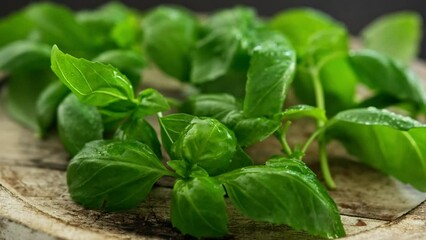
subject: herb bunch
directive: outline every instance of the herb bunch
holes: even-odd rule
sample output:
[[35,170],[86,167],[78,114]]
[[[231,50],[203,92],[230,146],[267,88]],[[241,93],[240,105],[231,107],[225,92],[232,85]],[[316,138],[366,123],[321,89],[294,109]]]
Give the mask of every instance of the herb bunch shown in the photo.
[[[238,7],[217,12],[202,21],[189,11],[178,7],[159,7],[143,14],[117,3],[108,4],[94,11],[73,12],[55,4],[42,3],[31,6],[0,21],[0,70],[7,72],[8,80],[4,104],[10,116],[44,137],[55,122],[62,142],[72,158],[67,169],[67,182],[72,199],[87,208],[114,211],[135,208],[146,198],[155,183],[164,175],[176,178],[172,194],[171,221],[182,233],[198,237],[220,237],[228,234],[225,197],[243,214],[255,220],[287,225],[317,236],[335,238],[346,235],[336,205],[316,176],[302,161],[309,146],[316,140],[319,147],[319,157],[325,184],[332,189],[336,187],[328,166],[326,147],[331,139],[340,140],[349,153],[364,163],[407,183],[421,191],[426,191],[426,126],[412,118],[425,113],[426,95],[420,80],[407,66],[416,55],[421,32],[421,19],[416,13],[404,12],[384,16],[365,28],[362,37],[365,49],[350,51],[348,33],[342,24],[317,10],[303,8],[287,10],[266,21],[260,20],[252,8]],[[178,107],[179,113],[169,114],[171,100],[151,87],[138,92],[141,69],[146,65],[144,55],[164,73],[197,89],[197,93],[184,100]],[[273,156],[262,165],[255,165],[244,149],[271,136],[276,137],[282,146],[282,156]],[[286,134],[293,121],[306,117],[315,119],[317,128],[305,142],[290,147]],[[301,104],[284,108],[286,94],[292,86]],[[154,129],[147,120],[147,116],[156,116],[161,130],[161,144]],[[359,99],[355,94],[359,85],[369,89],[369,96]],[[164,166],[162,148],[170,158]],[[389,107],[403,114],[398,114],[385,109]]]

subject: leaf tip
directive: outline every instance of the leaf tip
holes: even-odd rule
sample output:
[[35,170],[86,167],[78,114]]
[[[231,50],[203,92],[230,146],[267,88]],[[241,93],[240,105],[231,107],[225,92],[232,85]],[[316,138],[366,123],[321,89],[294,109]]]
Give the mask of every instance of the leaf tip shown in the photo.
[[59,54],[63,54],[63,53],[58,47],[55,43],[52,47],[51,54],[51,68],[54,72],[54,66],[57,61],[57,57]]

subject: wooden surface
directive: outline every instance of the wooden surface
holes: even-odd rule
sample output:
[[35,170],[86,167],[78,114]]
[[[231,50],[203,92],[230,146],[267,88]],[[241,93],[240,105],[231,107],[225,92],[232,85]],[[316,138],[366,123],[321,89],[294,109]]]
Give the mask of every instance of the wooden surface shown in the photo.
[[[172,227],[169,218],[172,179],[163,179],[157,184],[147,200],[138,209],[116,213],[109,213],[87,210],[76,204],[69,197],[66,184],[66,169],[68,158],[55,134],[43,141],[36,139],[32,133],[13,122],[5,114],[0,108],[0,239],[171,239],[181,239],[186,238]],[[426,194],[419,192],[408,186],[358,163],[345,154],[338,144],[332,144],[330,148],[331,156],[331,169],[339,189],[330,193],[338,205],[347,235],[347,239],[426,239]],[[226,238],[241,239],[317,239],[302,232],[297,232],[287,227],[252,221],[240,215],[228,203],[230,216],[230,235]],[[165,80],[156,70],[149,70],[144,77],[150,85],[161,88],[166,93],[172,95],[182,94],[183,85]],[[268,140],[249,149],[259,163],[274,153],[279,153],[279,145],[273,138]],[[292,131],[291,144],[301,143],[313,126],[308,122],[298,122]],[[314,146],[308,153],[307,162],[321,177],[315,154],[316,150]],[[426,76],[425,72],[420,67],[421,75]]]

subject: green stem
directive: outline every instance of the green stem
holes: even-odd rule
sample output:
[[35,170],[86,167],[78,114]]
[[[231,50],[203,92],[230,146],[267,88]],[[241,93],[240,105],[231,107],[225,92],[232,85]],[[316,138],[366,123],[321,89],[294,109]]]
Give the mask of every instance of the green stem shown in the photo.
[[[323,134],[322,130],[326,122],[322,120],[318,120],[317,123],[318,131],[313,134],[313,139],[312,137],[307,141],[308,146],[313,140],[316,136],[314,135],[317,134],[318,136],[318,142],[321,171],[322,171],[326,185],[331,189],[335,189],[336,185],[331,175],[329,167],[326,149],[326,143]],[[324,91],[320,80],[319,73],[319,69],[314,67],[313,67],[310,72],[313,80],[316,102],[317,107],[321,109],[325,110]]]
[[277,137],[282,147],[282,150],[289,156],[291,156],[293,152],[292,151],[286,139],[286,134],[288,129],[291,124],[291,121],[287,121],[284,125],[280,131],[277,131]]
[[[317,68],[313,68],[310,72],[311,75],[313,80],[314,89],[316,102],[317,107],[321,109],[325,110],[324,93],[323,89],[319,76],[319,71]],[[322,121],[318,121],[318,123],[322,122],[323,125],[325,123]]]
[[321,138],[318,143],[319,145],[320,162],[321,170],[323,174],[324,179],[327,187],[332,190],[336,189],[336,185],[331,175],[328,162],[326,148],[325,142],[323,138]]
[[307,149],[310,145],[315,139],[316,138],[323,132],[324,128],[323,127],[318,129],[309,137],[309,138],[305,143],[301,150],[302,153],[305,154],[307,150]]

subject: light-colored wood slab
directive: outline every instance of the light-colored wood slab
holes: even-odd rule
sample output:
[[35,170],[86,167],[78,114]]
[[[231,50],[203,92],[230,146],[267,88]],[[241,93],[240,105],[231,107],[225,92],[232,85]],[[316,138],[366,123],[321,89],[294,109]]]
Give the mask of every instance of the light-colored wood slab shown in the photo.
[[[66,184],[66,169],[68,158],[57,138],[53,135],[43,141],[35,138],[33,134],[9,119],[0,108],[0,239],[140,239],[184,239],[185,237],[172,227],[169,217],[170,205],[171,179],[164,179],[155,186],[149,197],[139,208],[127,212],[109,213],[87,210],[76,204],[69,197]],[[331,169],[339,189],[330,192],[338,205],[345,228],[349,239],[396,239],[426,239],[426,195],[417,191],[412,188],[354,161],[335,143],[330,148],[332,157]],[[238,214],[229,203],[230,225],[230,237],[236,239],[317,239],[305,233],[296,231],[286,227],[252,221]],[[144,74],[147,84],[161,89],[169,95],[177,96],[189,91],[189,87],[177,82],[168,80],[156,70],[151,69]],[[249,150],[258,162],[262,162],[273,154],[279,154],[279,144],[272,138],[255,146]],[[313,127],[309,121],[296,122],[291,134],[291,145],[303,142]],[[321,178],[316,161],[315,146],[308,151],[307,162]]]

